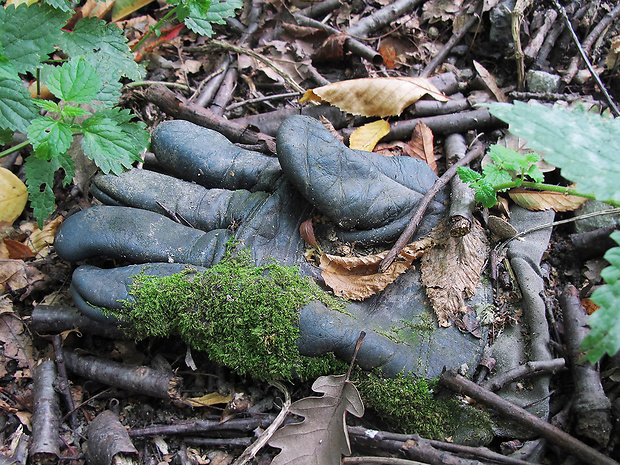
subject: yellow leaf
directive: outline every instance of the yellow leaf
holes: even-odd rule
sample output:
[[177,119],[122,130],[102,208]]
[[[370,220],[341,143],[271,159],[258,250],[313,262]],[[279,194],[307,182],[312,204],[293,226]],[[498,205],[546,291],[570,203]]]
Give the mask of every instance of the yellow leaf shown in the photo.
[[321,100],[326,101],[342,110],[355,115],[384,117],[389,116],[400,115],[405,108],[414,103],[427,94],[439,101],[448,101],[447,97],[425,78],[415,77],[388,77],[384,78],[366,78],[342,81],[329,84],[306,92],[300,102],[311,100],[317,102],[317,96]]
[[0,222],[5,222],[11,225],[22,212],[26,204],[28,196],[27,189],[23,182],[9,170],[4,168],[0,168]]
[[398,258],[385,273],[379,272],[379,265],[388,252],[388,250],[378,254],[361,257],[343,257],[322,253],[320,267],[323,271],[321,275],[328,286],[334,291],[335,295],[354,300],[362,300],[381,291],[409,268],[413,260],[419,257],[432,247],[434,242],[429,238],[425,238],[408,245],[402,250]]
[[220,394],[216,392],[212,392],[201,397],[183,399],[187,402],[193,407],[202,407],[219,404],[226,404],[232,400],[232,396],[225,396]]
[[14,5],[16,7],[20,5],[25,3],[28,7],[32,4],[37,2],[37,0],[7,0],[5,6],[5,8],[10,5]]
[[522,189],[514,189],[508,192],[512,200],[520,206],[529,210],[538,211],[552,209],[559,212],[573,211],[583,204],[587,198],[555,192],[547,191],[529,191]]
[[46,224],[42,230],[37,229],[33,231],[29,237],[25,242],[33,253],[37,254],[37,258],[42,258],[48,255],[50,251],[50,247],[53,243],[56,232],[64,218],[60,216]]
[[125,18],[142,7],[152,2],[154,0],[116,0],[112,8],[112,21],[115,22],[121,20]]
[[308,89],[301,98],[300,97],[299,103],[304,103],[308,101],[313,102],[322,102],[321,98],[314,93],[313,89]]
[[350,148],[359,150],[372,151],[379,140],[389,133],[390,127],[389,123],[384,120],[379,120],[366,124],[356,129],[350,136]]

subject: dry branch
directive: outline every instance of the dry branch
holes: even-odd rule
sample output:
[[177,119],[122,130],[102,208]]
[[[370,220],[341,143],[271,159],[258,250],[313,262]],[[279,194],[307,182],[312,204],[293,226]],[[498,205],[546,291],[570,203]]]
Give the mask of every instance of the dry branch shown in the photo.
[[557,359],[537,361],[529,361],[518,367],[501,373],[480,383],[480,386],[491,391],[498,391],[508,384],[523,379],[525,379],[543,374],[553,374],[565,368],[565,361],[562,357]]
[[[462,181],[458,176],[454,176],[450,181],[451,191],[451,197],[449,215],[450,231],[450,235],[454,237],[459,237],[468,234],[471,230],[475,205],[475,191]],[[452,164],[461,159],[466,155],[467,147],[464,137],[460,134],[455,133],[448,136],[445,141],[444,151],[448,165]]]
[[175,377],[173,373],[154,369],[144,366],[131,366],[89,356],[79,356],[70,350],[64,349],[63,354],[68,369],[81,376],[105,384],[141,394],[164,399],[178,399],[182,379]]
[[557,16],[557,12],[552,9],[548,9],[544,14],[544,23],[536,32],[532,37],[523,52],[526,58],[533,61],[537,56],[548,34],[555,23]]
[[274,138],[265,134],[255,132],[247,128],[230,121],[223,117],[216,115],[209,110],[194,104],[188,103],[181,97],[177,95],[162,85],[156,85],[148,88],[145,93],[146,99],[156,105],[167,114],[172,117],[189,121],[204,127],[218,131],[233,142],[254,145],[260,145],[262,150],[267,153],[275,153],[275,143]]
[[371,33],[397,19],[406,13],[411,12],[419,5],[424,2],[421,0],[397,0],[376,11],[372,14],[361,19],[352,26],[347,29],[346,33],[353,37],[368,37]]
[[609,440],[612,428],[611,413],[611,404],[602,387],[599,373],[595,366],[586,361],[581,362],[582,354],[580,347],[581,343],[588,332],[587,323],[587,315],[580,301],[578,291],[573,285],[569,284],[565,288],[560,299],[564,320],[565,339],[572,368],[571,372],[573,376],[574,384],[572,413],[575,420],[575,433],[579,436],[594,441],[601,446],[605,446]]
[[90,319],[79,312],[76,308],[67,306],[58,306],[36,305],[31,316],[30,327],[32,331],[43,334],[50,333],[58,333],[70,330],[75,329],[83,333],[93,334],[114,339],[127,339],[127,336],[115,325],[107,324]]
[[32,424],[32,435],[30,449],[30,454],[33,465],[39,465],[56,463],[60,452],[59,447],[59,419],[60,413],[58,400],[53,385],[56,378],[56,367],[53,361],[44,361],[34,369],[34,400]]
[[235,418],[222,423],[220,416],[212,420],[197,420],[184,422],[171,425],[155,425],[144,428],[129,430],[130,437],[137,437],[167,435],[180,435],[203,434],[207,432],[237,431],[246,432],[255,430],[257,428],[266,428],[274,422],[276,416],[269,414],[264,414],[260,415],[254,415],[248,418]]
[[94,465],[134,465],[138,463],[138,453],[130,439],[126,429],[120,422],[118,416],[109,409],[99,414],[89,425],[87,432],[88,439],[87,444],[86,457],[89,464]]
[[492,408],[501,414],[527,427],[565,450],[588,463],[595,463],[599,465],[619,465],[617,462],[598,451],[592,448],[556,427],[525,410],[504,399],[498,395],[484,389],[460,375],[452,371],[445,371],[440,377],[439,382],[457,392],[468,396]]

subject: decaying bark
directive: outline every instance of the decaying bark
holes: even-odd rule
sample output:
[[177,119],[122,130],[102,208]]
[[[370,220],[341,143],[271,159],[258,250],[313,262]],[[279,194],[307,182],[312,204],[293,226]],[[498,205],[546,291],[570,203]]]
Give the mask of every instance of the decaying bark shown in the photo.
[[138,463],[138,453],[130,439],[126,429],[120,422],[118,416],[110,410],[106,410],[98,415],[88,426],[87,434],[88,438],[86,454],[86,459],[90,465],[134,465]]
[[54,361],[44,361],[35,368],[34,379],[34,400],[32,424],[32,435],[30,449],[30,454],[33,465],[45,465],[57,463],[60,451],[59,446],[59,418],[60,414],[58,398],[54,389],[54,382],[56,378],[56,367]]
[[30,328],[35,332],[43,334],[54,333],[58,333],[70,330],[75,329],[83,333],[97,335],[114,339],[127,339],[127,336],[118,327],[93,320],[80,313],[76,308],[68,306],[59,306],[37,305],[34,309],[31,317]]
[[397,0],[389,3],[385,6],[372,14],[361,19],[352,26],[347,29],[346,33],[354,37],[367,37],[375,31],[387,25],[391,22],[399,18],[404,14],[408,12],[412,12],[416,7],[422,3],[422,0]]
[[565,340],[572,367],[571,372],[573,376],[574,384],[572,413],[575,423],[575,433],[579,436],[594,441],[601,446],[605,446],[609,440],[612,428],[611,417],[611,404],[602,387],[599,373],[595,366],[586,361],[581,362],[582,354],[580,348],[582,340],[587,334],[587,315],[580,301],[578,291],[573,285],[569,284],[565,288],[560,300],[564,319]]
[[232,122],[221,116],[216,115],[209,110],[195,104],[188,103],[181,97],[177,95],[166,87],[162,85],[155,85],[148,88],[145,93],[146,99],[159,107],[167,114],[172,117],[189,121],[204,127],[218,131],[231,141],[246,144],[254,145],[259,144],[262,148],[263,152],[275,154],[275,142],[273,137],[268,135],[256,132]]
[[504,372],[486,380],[480,384],[480,386],[491,391],[498,391],[508,384],[523,379],[529,378],[543,374],[553,374],[565,368],[565,361],[562,357],[558,359],[537,361],[530,361],[516,368]]
[[[450,230],[450,235],[454,237],[460,237],[468,234],[471,230],[475,205],[475,191],[462,181],[457,175],[450,180],[451,192],[449,216]],[[464,137],[460,134],[455,133],[448,136],[445,141],[444,149],[447,162],[450,165],[461,159],[466,155],[467,147]]]
[[499,413],[527,427],[560,447],[569,453],[583,460],[587,463],[605,465],[619,465],[616,461],[578,440],[572,436],[557,428],[533,414],[493,393],[482,388],[466,378],[452,371],[448,370],[443,372],[439,379],[440,383],[459,393],[464,394],[490,407]]
[[131,366],[89,356],[80,356],[69,350],[63,348],[63,354],[67,368],[80,376],[133,392],[163,399],[175,399],[179,397],[179,391],[182,381],[172,373],[143,366]]

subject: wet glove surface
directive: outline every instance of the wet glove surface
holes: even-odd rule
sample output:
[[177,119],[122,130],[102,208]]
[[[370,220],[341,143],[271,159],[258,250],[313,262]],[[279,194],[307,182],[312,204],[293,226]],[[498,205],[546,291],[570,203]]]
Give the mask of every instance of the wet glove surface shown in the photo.
[[[75,261],[104,256],[124,259],[141,265],[105,270],[90,266],[80,267],[75,271],[72,284],[76,305],[91,317],[106,319],[97,308],[120,309],[137,274],[169,275],[178,272],[185,264],[210,268],[222,259],[229,240],[234,239],[239,248],[248,248],[252,258],[258,265],[273,259],[282,264],[298,266],[302,275],[318,277],[321,271],[307,262],[303,255],[305,245],[299,233],[300,224],[320,212],[335,224],[323,227],[322,233],[334,232],[340,237],[372,244],[394,240],[409,220],[410,212],[437,177],[425,163],[408,157],[385,158],[372,153],[351,150],[338,142],[317,120],[297,115],[282,123],[277,139],[278,159],[240,149],[215,132],[183,121],[163,122],[153,133],[152,148],[161,164],[161,172],[133,170],[118,176],[100,176],[95,179],[93,193],[108,206],[93,207],[72,216],[64,222],[55,242],[57,252],[64,258]],[[380,367],[388,377],[408,371],[429,378],[439,375],[443,367],[474,366],[484,342],[458,331],[455,327],[437,329],[432,314],[424,304],[425,296],[417,270],[411,269],[402,275],[382,293],[358,303],[347,303],[346,312],[335,311],[318,302],[312,302],[300,310],[298,347],[301,354],[313,356],[331,352],[346,360],[352,355],[360,331],[366,331],[367,335],[357,362],[364,368]],[[427,233],[444,214],[446,195],[441,192],[422,221],[418,236]],[[184,224],[180,224],[166,217],[171,212]],[[478,298],[489,299],[483,292]]]

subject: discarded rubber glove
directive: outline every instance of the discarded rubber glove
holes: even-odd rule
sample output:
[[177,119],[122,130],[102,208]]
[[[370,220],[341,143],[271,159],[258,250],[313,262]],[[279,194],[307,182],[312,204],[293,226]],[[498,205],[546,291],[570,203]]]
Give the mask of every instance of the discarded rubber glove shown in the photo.
[[[385,158],[374,153],[350,150],[334,138],[317,120],[298,115],[283,122],[277,136],[278,159],[237,148],[219,134],[184,121],[163,122],[152,134],[152,149],[166,174],[136,169],[119,176],[98,176],[94,183],[94,194],[108,206],[92,207],[65,220],[54,242],[59,256],[75,261],[104,256],[125,259],[142,265],[106,270],[90,266],[78,267],[73,276],[72,289],[77,307],[94,318],[107,319],[134,298],[136,276],[190,274],[183,266],[212,267],[222,260],[232,239],[238,249],[247,249],[256,265],[266,264],[273,259],[280,264],[298,266],[301,275],[319,277],[319,270],[304,259],[304,243],[299,232],[300,224],[320,212],[334,223],[321,231],[366,245],[393,240],[405,226],[414,207],[437,177],[424,162],[408,157]],[[444,367],[475,366],[484,342],[452,327],[438,329],[425,302],[418,271],[408,270],[383,292],[364,301],[347,303],[344,311],[335,310],[314,299],[299,310],[296,345],[301,355],[316,356],[330,352],[347,361],[352,355],[360,330],[367,334],[356,361],[365,369],[381,368],[387,377],[409,372],[430,378],[438,375]],[[428,232],[444,214],[445,192],[434,200],[418,231],[418,237]],[[174,215],[183,225],[163,215]]]

